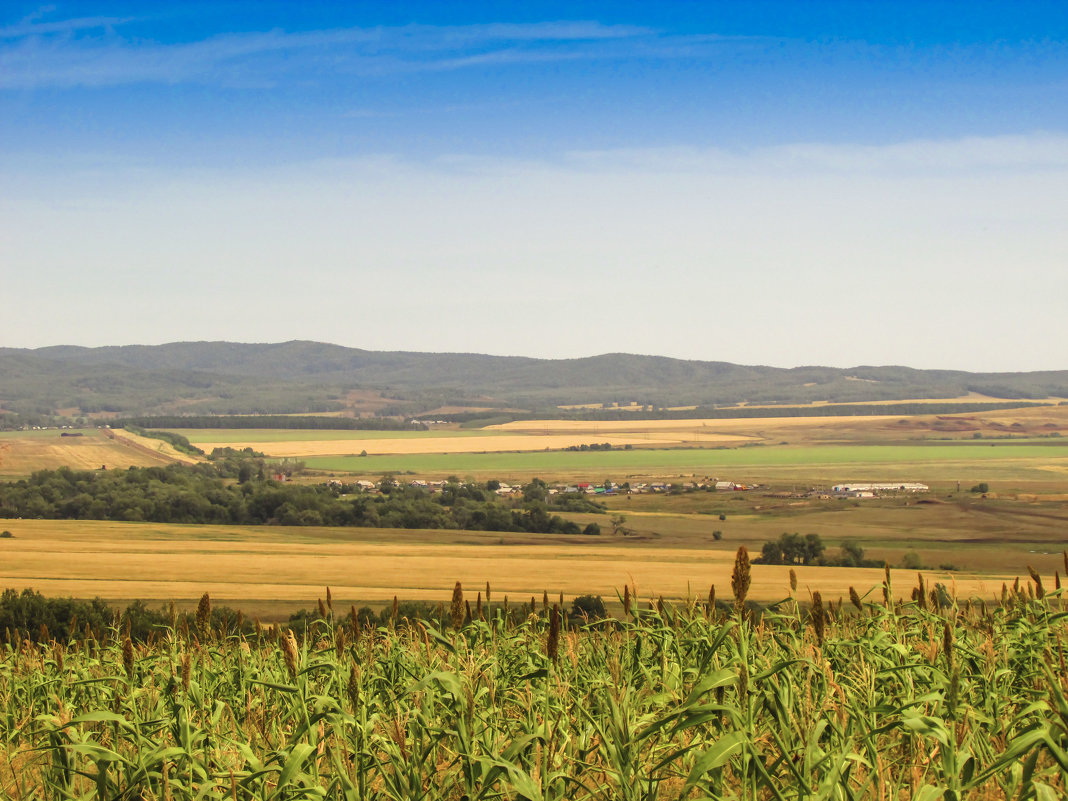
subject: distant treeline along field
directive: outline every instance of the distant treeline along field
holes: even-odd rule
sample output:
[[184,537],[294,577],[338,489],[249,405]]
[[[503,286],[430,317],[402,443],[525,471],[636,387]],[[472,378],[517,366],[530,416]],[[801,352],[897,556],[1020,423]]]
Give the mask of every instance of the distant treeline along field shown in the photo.
[[116,421],[106,421],[113,427],[130,427],[171,429],[175,428],[206,429],[299,429],[322,430],[426,430],[427,426],[421,423],[400,421],[386,417],[373,417],[359,418],[312,415],[197,415],[188,416],[168,415],[161,416],[124,418]]
[[546,483],[536,479],[526,486],[521,497],[502,500],[487,486],[450,480],[433,496],[427,489],[401,485],[385,476],[374,492],[366,492],[357,484],[338,483],[311,485],[272,481],[273,469],[260,460],[229,457],[189,466],[130,468],[124,471],[76,471],[66,468],[36,472],[28,479],[0,484],[0,518],[79,519],[224,524],[274,524],[290,526],[352,526],[415,529],[455,529],[564,534],[600,533],[596,523],[582,527],[559,516],[556,512],[603,512],[603,507],[580,493],[549,494]]

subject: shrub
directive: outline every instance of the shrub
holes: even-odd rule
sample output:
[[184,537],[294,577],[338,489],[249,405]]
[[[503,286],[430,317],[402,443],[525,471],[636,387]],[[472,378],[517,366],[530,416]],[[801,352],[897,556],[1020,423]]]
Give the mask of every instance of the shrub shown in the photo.
[[596,620],[604,618],[608,615],[601,596],[584,595],[575,598],[573,601],[571,614],[575,617]]
[[802,537],[799,533],[783,533],[777,541],[765,543],[760,556],[753,561],[759,564],[800,564],[805,565],[822,564],[825,548],[818,534],[808,534]]
[[715,530],[712,532],[712,536],[715,541],[721,541],[723,535],[721,530]]
[[903,568],[911,570],[918,570],[923,569],[924,565],[920,556],[916,551],[910,551],[903,554],[902,563]]
[[0,532],[0,538],[13,538],[14,536],[12,532],[8,530],[4,530],[3,532]]
[[989,486],[987,482],[982,482],[977,484],[970,488],[970,492],[975,493],[979,493],[984,494],[989,491]]
[[[13,589],[6,589],[0,596],[0,632],[20,632],[24,638],[33,640],[69,637],[71,630],[71,620],[77,621],[79,635],[86,625],[99,637],[112,623],[114,612],[107,604],[98,598],[88,602],[76,601],[71,598],[48,598],[30,589],[24,589],[20,594]],[[42,638],[42,633],[48,636]]]

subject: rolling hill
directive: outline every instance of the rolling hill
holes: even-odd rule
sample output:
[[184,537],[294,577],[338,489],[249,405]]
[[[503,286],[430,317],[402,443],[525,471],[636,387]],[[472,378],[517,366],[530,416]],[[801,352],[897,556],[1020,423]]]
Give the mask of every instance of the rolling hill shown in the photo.
[[956,398],[972,392],[1004,398],[1068,397],[1068,371],[1013,373],[975,373],[890,366],[859,366],[845,369],[811,366],[790,369],[617,353],[558,360],[466,354],[372,351],[306,341],[278,343],[184,342],[153,346],[135,345],[93,348],[60,346],[32,349],[0,349],[0,407],[23,414],[172,413],[287,413],[341,410],[349,406],[354,390],[388,398],[381,414],[414,414],[446,404],[547,411],[561,404],[617,402],[659,406],[753,403],[849,402],[922,398]]

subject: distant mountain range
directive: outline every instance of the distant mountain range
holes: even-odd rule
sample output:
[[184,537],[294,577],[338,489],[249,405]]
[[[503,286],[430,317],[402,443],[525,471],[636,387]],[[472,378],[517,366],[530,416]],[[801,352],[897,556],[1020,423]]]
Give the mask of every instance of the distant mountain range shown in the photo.
[[560,404],[635,403],[657,407],[759,403],[849,402],[922,398],[956,398],[972,392],[1004,398],[1068,397],[1068,371],[990,373],[865,366],[844,369],[813,366],[788,369],[626,354],[607,354],[585,358],[556,360],[482,355],[370,351],[307,341],[294,341],[272,344],[246,344],[226,342],[185,342],[154,346],[0,348],[0,408],[24,414],[167,413],[293,413],[357,408],[372,396],[378,413],[416,415],[443,407],[511,408],[531,412],[554,410]]

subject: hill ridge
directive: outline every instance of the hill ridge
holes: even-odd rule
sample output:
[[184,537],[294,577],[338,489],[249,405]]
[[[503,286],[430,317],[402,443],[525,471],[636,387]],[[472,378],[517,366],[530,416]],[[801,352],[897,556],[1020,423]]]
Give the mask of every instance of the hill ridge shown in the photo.
[[298,339],[274,343],[244,343],[214,340],[94,347],[62,345],[32,349],[0,348],[0,407],[8,411],[43,414],[73,408],[85,413],[114,412],[141,414],[187,410],[191,413],[317,412],[344,409],[352,392],[373,392],[388,400],[378,411],[411,415],[443,405],[462,405],[478,398],[478,405],[544,410],[567,404],[615,402],[657,406],[792,403],[954,398],[974,393],[1004,398],[1068,397],[1068,370],[990,373],[940,369],[926,370],[898,365],[860,365],[844,368],[809,365],[785,368],[617,352],[563,359],[466,353],[371,350]]

